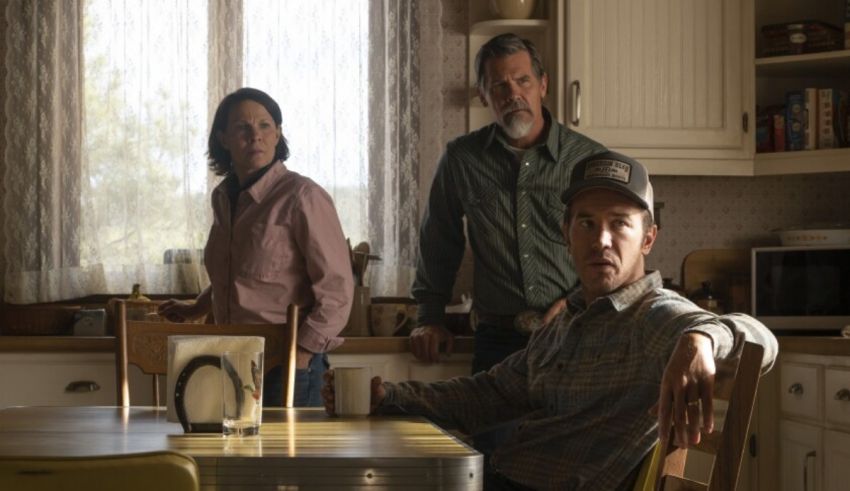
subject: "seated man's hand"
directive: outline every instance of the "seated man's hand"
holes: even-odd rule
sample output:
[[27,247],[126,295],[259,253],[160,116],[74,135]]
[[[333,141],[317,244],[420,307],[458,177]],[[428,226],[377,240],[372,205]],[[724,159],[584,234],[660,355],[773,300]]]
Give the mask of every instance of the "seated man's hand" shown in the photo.
[[206,313],[198,303],[194,302],[190,302],[173,299],[169,299],[160,304],[157,309],[157,313],[169,321],[179,323],[190,321],[203,317]]
[[562,298],[557,300],[551,305],[547,311],[543,316],[542,320],[542,324],[545,326],[552,322],[552,320],[556,317],[566,308],[567,304],[567,298]]
[[451,354],[453,347],[453,342],[454,336],[449,330],[442,326],[438,325],[423,325],[413,330],[410,335],[410,350],[418,360],[430,363],[439,362],[440,345],[445,342],[445,348],[446,354]]
[[[713,393],[715,370],[712,342],[708,336],[697,333],[687,333],[680,338],[666,366],[662,379],[658,404],[659,438],[666,442],[669,438],[671,423],[674,428],[674,444],[685,449],[690,445],[699,443],[702,432],[709,433],[713,432]],[[700,421],[700,405],[702,410],[702,421]]]
[[[321,390],[321,393],[327,414],[332,416],[336,415],[335,410],[335,397],[334,374],[334,370],[327,370],[324,375],[324,384]],[[386,396],[386,392],[382,385],[382,381],[381,377],[377,376],[372,378],[371,383],[371,394],[370,413],[375,411],[376,408],[380,406]]]

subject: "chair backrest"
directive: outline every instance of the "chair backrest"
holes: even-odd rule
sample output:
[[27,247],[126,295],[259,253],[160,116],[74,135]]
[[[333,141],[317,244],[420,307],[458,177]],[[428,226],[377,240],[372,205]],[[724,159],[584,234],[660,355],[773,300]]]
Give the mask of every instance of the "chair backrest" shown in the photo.
[[174,323],[163,321],[143,321],[127,319],[127,303],[119,299],[115,302],[116,330],[116,349],[118,405],[125,407],[130,406],[128,369],[130,364],[138,366],[142,372],[153,376],[154,404],[160,405],[158,375],[165,375],[167,371],[168,336],[181,335],[261,336],[265,338],[264,349],[264,368],[266,372],[279,365],[282,366],[283,398],[286,407],[293,407],[298,321],[298,305],[290,305],[287,310],[287,324],[214,324]]
[[733,491],[736,487],[744,452],[748,439],[749,424],[757,391],[764,348],[754,343],[740,343],[739,350],[726,359],[718,361],[714,387],[715,429],[711,434],[703,435],[700,443],[690,448],[714,456],[713,463],[707,482],[697,482],[684,477],[684,472],[690,449],[681,449],[672,444],[672,437],[666,447],[659,447],[655,453],[659,455],[656,481],[659,489],[666,491],[690,490]]
[[123,491],[146,491],[152,489],[167,489],[173,491],[197,491],[199,487],[199,474],[197,464],[191,456],[172,451],[160,451],[151,453],[86,457],[0,457],[0,489],[7,490],[47,491],[67,489],[84,489],[90,491],[109,491],[119,489]]

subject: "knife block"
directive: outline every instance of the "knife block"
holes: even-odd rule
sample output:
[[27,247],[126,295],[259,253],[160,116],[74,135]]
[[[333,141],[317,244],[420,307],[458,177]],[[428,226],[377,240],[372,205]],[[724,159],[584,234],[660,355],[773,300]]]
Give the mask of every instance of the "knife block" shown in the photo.
[[369,286],[354,286],[354,296],[350,315],[347,324],[340,334],[343,337],[363,337],[371,335],[369,313],[371,301]]

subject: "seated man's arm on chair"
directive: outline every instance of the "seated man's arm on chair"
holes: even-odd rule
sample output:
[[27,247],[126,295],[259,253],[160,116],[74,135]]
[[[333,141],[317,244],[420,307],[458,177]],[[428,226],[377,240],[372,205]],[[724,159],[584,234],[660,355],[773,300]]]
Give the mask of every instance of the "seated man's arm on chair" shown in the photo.
[[765,348],[762,363],[762,374],[771,368],[778,352],[778,341],[765,326],[751,317],[741,314],[730,314],[721,316],[700,312],[693,312],[693,321],[678,340],[665,368],[662,378],[658,405],[659,429],[661,439],[666,438],[666,430],[672,424],[674,428],[674,443],[681,447],[698,443],[702,432],[710,433],[713,429],[713,403],[712,396],[714,385],[715,359],[723,359],[736,350],[736,343],[753,342]]

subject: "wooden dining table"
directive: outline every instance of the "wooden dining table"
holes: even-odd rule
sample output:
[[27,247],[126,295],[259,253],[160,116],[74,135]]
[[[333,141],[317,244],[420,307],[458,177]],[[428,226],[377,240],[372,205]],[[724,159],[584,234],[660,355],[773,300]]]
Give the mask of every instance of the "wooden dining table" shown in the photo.
[[199,467],[202,490],[269,489],[277,490],[344,489],[482,489],[483,456],[425,418],[405,416],[331,417],[319,408],[265,409],[259,435],[250,437],[225,437],[220,434],[185,434],[179,423],[167,421],[165,407],[12,407],[0,410],[0,456],[47,456],[60,457],[126,454],[162,450],[174,450],[193,456]]

